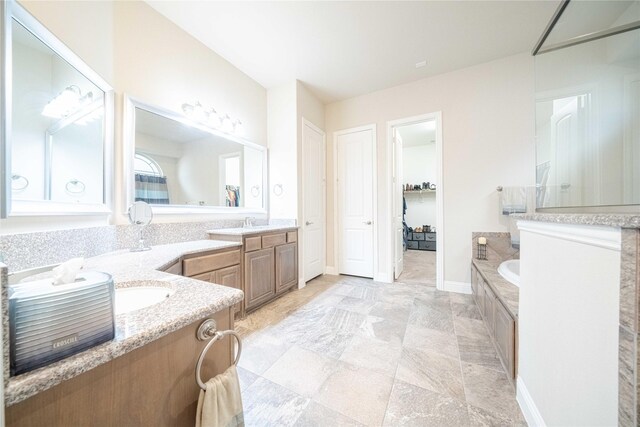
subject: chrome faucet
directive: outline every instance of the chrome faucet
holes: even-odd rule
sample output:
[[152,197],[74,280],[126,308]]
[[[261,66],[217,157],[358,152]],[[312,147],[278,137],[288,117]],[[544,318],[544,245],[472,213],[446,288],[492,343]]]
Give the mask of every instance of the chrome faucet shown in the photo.
[[254,226],[255,217],[245,217],[243,227],[246,228],[250,228]]

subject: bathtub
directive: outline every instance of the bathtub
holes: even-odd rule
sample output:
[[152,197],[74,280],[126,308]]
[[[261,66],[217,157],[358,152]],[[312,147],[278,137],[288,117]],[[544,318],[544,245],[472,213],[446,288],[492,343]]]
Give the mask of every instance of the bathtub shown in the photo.
[[504,278],[511,283],[519,287],[520,285],[520,260],[516,259],[508,260],[501,263],[498,268],[498,273]]

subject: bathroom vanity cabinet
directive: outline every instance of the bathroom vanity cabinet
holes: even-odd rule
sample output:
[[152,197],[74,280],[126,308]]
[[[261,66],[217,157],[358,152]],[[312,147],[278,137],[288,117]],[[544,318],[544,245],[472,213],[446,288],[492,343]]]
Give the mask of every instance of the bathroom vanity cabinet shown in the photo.
[[[237,248],[223,249],[210,253],[204,254],[188,255],[183,258],[180,265],[171,267],[165,271],[169,272],[173,269],[177,273],[192,278],[221,285],[232,287],[238,289],[242,289],[241,264],[241,250]],[[242,303],[237,303],[234,308],[234,313],[239,313],[242,308]],[[182,270],[178,273],[180,267]]]
[[276,298],[293,288],[298,283],[298,234],[296,228],[246,233],[239,232],[232,235],[222,230],[209,232],[210,239],[242,242],[240,256],[242,263],[242,272],[240,276],[241,288],[245,294],[243,306],[240,310],[243,317],[245,312],[251,311]]
[[[204,318],[75,377],[25,400],[5,408],[6,426],[194,426],[197,402],[200,390],[195,381],[194,374],[198,357],[207,343],[196,338],[196,332]],[[232,337],[225,337],[207,352],[202,368],[202,378],[210,378],[225,371],[233,361],[234,342]],[[207,317],[215,320],[219,330],[233,329],[233,313],[227,308]]]
[[517,368],[516,364],[517,356],[517,317],[512,314],[497,296],[497,290],[482,275],[475,266],[472,266],[471,273],[472,292],[476,303],[486,326],[494,343],[502,363],[511,380],[514,381],[517,375]]

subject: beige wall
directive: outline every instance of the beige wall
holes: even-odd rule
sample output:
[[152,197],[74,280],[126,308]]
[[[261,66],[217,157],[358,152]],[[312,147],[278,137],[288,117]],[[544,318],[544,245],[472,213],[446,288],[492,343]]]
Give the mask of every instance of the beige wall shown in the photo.
[[[296,81],[291,82],[268,90],[268,129],[269,171],[269,210],[271,218],[286,219],[292,219],[297,217],[297,199],[298,195],[297,178],[297,143],[296,112],[297,108],[296,101]],[[276,185],[282,185],[282,194],[276,195],[273,190]]]
[[387,172],[387,121],[438,111],[442,112],[443,129],[444,183],[439,183],[439,188],[444,188],[444,230],[438,230],[438,239],[444,239],[445,281],[470,283],[471,231],[507,231],[508,220],[499,214],[496,186],[534,185],[534,102],[532,57],[526,53],[483,64],[331,104],[326,107],[326,126],[328,146],[328,224],[327,263],[333,265],[335,246],[333,239],[334,221],[333,186],[333,132],[372,123],[377,126],[378,219],[377,228],[379,235],[379,276],[387,276],[391,267],[388,253],[390,234],[387,229],[390,220],[389,185],[385,179]]
[[[199,101],[242,120],[246,138],[261,145],[267,145],[267,104],[266,89],[141,1],[114,2],[110,1],[64,2],[20,1],[22,5],[98,73],[114,87],[116,94],[115,165],[115,215],[109,220],[99,217],[87,218],[79,217],[54,219],[50,218],[14,218],[0,221],[1,233],[7,233],[62,228],[72,228],[109,223],[126,223],[124,200],[122,156],[122,115],[123,95],[128,94],[144,102],[178,111],[182,103]],[[210,219],[217,215],[158,216],[153,221],[158,222]]]

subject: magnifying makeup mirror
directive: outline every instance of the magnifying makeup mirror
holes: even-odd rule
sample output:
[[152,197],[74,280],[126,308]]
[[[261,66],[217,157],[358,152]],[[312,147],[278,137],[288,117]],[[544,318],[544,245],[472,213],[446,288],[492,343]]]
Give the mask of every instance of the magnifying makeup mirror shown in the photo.
[[139,231],[140,233],[138,244],[138,246],[130,249],[133,252],[146,251],[152,249],[145,244],[143,235],[144,229],[148,224],[150,224],[153,218],[153,214],[151,206],[145,202],[137,201],[132,204],[128,209],[128,217],[131,224],[136,225],[140,227]]

